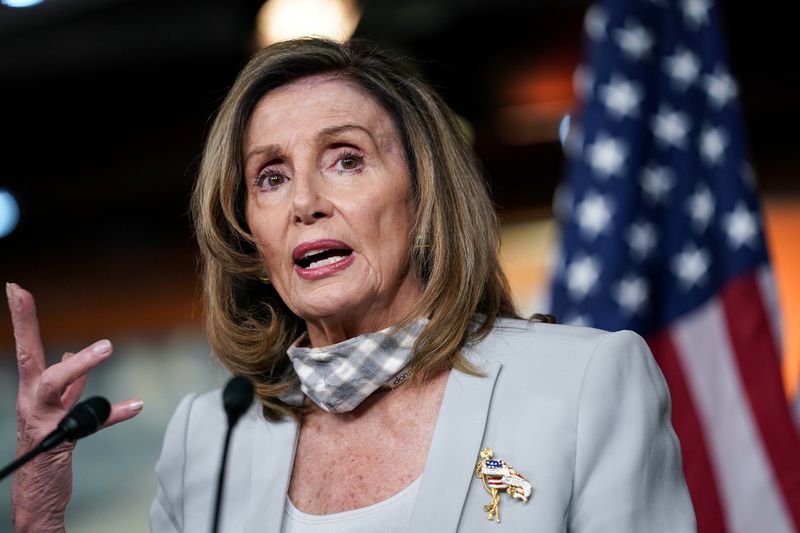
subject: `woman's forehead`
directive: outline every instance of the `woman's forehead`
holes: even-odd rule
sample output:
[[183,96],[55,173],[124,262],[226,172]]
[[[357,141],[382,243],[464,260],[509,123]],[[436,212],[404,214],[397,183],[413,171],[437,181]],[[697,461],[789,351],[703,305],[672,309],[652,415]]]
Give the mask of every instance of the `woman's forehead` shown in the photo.
[[307,77],[279,87],[262,96],[254,108],[247,126],[245,140],[245,151],[265,138],[272,138],[286,135],[311,134],[327,131],[348,125],[355,125],[369,132],[377,139],[397,138],[398,134],[390,115],[369,92],[352,80],[340,76],[327,74]]
[[[341,113],[379,119],[388,118],[388,114],[372,95],[355,81],[337,75],[316,75],[297,80],[274,89],[261,97],[254,109],[250,119],[259,114],[269,114],[279,111],[331,114]],[[275,109],[287,105],[290,109]]]

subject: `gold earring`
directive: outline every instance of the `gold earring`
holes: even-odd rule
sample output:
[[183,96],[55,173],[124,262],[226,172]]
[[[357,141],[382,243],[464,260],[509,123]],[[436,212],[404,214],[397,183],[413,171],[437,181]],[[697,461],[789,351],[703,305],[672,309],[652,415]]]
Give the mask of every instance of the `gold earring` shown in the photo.
[[258,278],[262,283],[266,285],[270,285],[271,284],[270,279],[268,275],[265,270],[263,270],[259,273]]
[[414,247],[418,249],[423,248],[430,248],[431,246],[424,237],[417,237]]

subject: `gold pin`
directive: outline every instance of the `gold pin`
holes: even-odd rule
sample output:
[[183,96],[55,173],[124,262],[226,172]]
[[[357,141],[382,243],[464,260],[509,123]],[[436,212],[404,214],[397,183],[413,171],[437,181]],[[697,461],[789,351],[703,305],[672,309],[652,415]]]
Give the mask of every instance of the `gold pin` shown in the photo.
[[493,449],[488,447],[480,450],[480,460],[476,463],[475,470],[476,477],[480,478],[484,487],[492,497],[490,504],[484,505],[483,510],[488,513],[487,519],[500,522],[499,505],[499,494],[503,490],[513,498],[520,499],[523,503],[527,502],[532,492],[532,485],[511,466],[504,461],[493,458]]

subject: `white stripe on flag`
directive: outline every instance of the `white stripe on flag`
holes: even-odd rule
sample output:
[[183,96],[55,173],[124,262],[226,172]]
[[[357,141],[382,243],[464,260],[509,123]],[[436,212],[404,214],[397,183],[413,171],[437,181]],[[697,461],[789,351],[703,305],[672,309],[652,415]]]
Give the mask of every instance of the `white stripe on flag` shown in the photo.
[[784,354],[783,335],[783,326],[781,320],[780,306],[778,294],[773,272],[769,265],[764,265],[758,269],[756,278],[762,297],[767,316],[769,320],[775,343],[776,351],[780,360],[782,360]]
[[720,302],[715,297],[700,308],[677,321],[670,327],[690,391],[706,434],[710,457],[717,479],[721,501],[731,533],[750,533],[760,531],[775,533],[793,533],[793,527],[771,467],[749,404],[747,393],[741,381]]

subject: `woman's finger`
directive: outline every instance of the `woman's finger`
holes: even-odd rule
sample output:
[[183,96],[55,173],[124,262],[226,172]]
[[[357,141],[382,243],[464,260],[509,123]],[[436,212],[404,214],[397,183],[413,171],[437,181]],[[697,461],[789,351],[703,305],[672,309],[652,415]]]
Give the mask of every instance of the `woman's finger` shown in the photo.
[[111,354],[112,346],[109,340],[101,340],[75,354],[60,363],[47,368],[41,375],[36,393],[39,400],[50,405],[60,405],[62,396],[70,385],[106,359]]
[[137,415],[142,411],[143,405],[143,401],[138,398],[129,398],[129,399],[114,403],[111,407],[111,412],[107,421],[103,424],[103,428],[108,427],[131,418]]
[[[61,403],[64,408],[68,410],[74,406],[82,395],[88,380],[88,373],[81,376],[68,386],[61,397]],[[62,362],[67,360],[75,354],[67,351],[62,357]]]
[[16,354],[20,377],[20,393],[27,391],[35,384],[37,378],[45,369],[45,362],[44,351],[41,340],[34,298],[30,293],[13,283],[6,283],[6,290],[16,344]]

